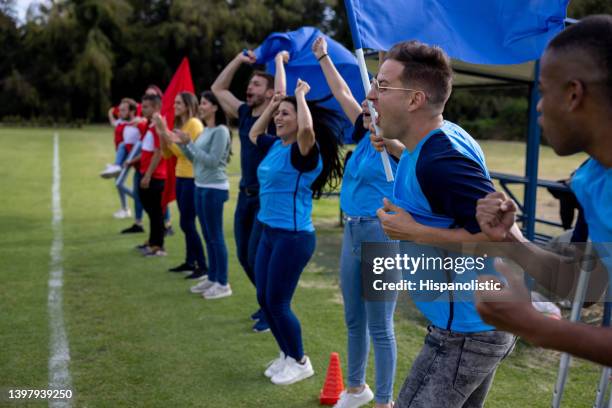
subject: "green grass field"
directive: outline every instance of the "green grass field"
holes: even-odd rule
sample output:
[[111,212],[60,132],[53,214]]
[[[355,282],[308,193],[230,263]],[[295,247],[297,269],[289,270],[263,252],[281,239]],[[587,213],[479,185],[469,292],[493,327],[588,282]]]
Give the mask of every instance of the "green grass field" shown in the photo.
[[[113,156],[111,130],[105,127],[89,127],[81,129],[20,129],[0,128],[0,177],[3,193],[0,199],[0,266],[2,281],[0,288],[0,387],[0,406],[47,406],[46,402],[7,402],[7,389],[46,389],[48,384],[49,330],[47,302],[51,240],[51,196],[53,132],[60,134],[61,190],[63,213],[64,316],[70,348],[74,407],[318,407],[318,396],[325,374],[330,351],[339,351],[345,367],[345,330],[338,281],[338,261],[342,230],[337,226],[338,200],[328,199],[315,203],[318,248],[301,281],[292,306],[302,321],[305,349],[315,368],[315,377],[287,387],[274,386],[262,375],[266,363],[278,353],[271,334],[253,334],[248,316],[257,308],[254,291],[236,261],[232,225],[239,174],[237,148],[231,164],[231,198],[225,208],[225,232],[230,254],[230,280],[235,294],[229,298],[209,302],[188,293],[189,282],[165,270],[183,260],[184,246],[180,232],[167,240],[168,258],[144,259],[132,248],[146,238],[117,234],[129,221],[113,219],[112,214],[119,206],[112,182],[98,178],[98,173]],[[515,353],[500,366],[486,407],[549,407],[558,364],[558,354],[519,343]],[[401,298],[395,315],[398,350],[397,393],[423,341],[425,324],[408,299]],[[586,362],[574,361],[564,399],[565,407],[586,407],[592,404],[599,368]],[[482,143],[491,170],[522,173],[524,146],[518,143],[490,142]],[[557,158],[549,149],[542,149],[541,176],[551,178],[565,177],[584,157]],[[541,192],[541,206],[555,216],[554,202]],[[373,364],[369,364],[368,381],[373,383]]]

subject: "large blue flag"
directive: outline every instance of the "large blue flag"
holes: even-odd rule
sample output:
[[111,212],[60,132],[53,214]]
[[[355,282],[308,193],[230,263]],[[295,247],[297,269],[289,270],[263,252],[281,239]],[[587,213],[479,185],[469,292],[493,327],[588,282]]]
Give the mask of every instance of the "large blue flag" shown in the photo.
[[287,88],[287,95],[293,95],[299,77],[309,83],[311,90],[307,96],[308,100],[319,100],[324,99],[320,104],[337,112],[342,119],[342,123],[337,124],[343,128],[344,141],[349,141],[353,128],[352,124],[346,117],[337,101],[332,96],[318,61],[311,50],[313,42],[320,36],[325,36],[328,46],[328,53],[340,73],[349,86],[356,100],[360,102],[365,99],[365,95],[356,59],[352,53],[337,42],[321,33],[318,29],[311,27],[304,27],[296,31],[283,33],[271,33],[254,52],[257,58],[257,63],[266,64],[267,71],[274,74],[275,70],[274,58],[278,52],[285,50],[290,53],[290,60],[286,66]]
[[394,44],[401,41],[414,39],[432,45],[437,45],[444,49],[450,56],[467,62],[485,64],[515,64],[539,58],[550,39],[563,29],[566,10],[569,0],[354,0],[345,0],[349,22],[356,48],[368,48],[378,50],[388,50]]

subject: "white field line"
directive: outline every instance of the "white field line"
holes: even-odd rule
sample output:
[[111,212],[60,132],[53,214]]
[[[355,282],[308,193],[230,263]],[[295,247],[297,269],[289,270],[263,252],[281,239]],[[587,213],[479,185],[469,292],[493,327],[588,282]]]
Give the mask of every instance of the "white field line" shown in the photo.
[[[49,389],[58,390],[70,390],[74,393],[69,369],[70,355],[68,341],[64,324],[62,288],[63,284],[63,267],[62,263],[63,241],[60,177],[59,136],[57,131],[54,135],[53,171],[52,196],[52,221],[53,239],[50,251],[50,272],[48,284],[48,304],[50,339],[50,352],[48,368],[49,372]],[[49,399],[49,407],[72,407],[70,399],[60,400]]]

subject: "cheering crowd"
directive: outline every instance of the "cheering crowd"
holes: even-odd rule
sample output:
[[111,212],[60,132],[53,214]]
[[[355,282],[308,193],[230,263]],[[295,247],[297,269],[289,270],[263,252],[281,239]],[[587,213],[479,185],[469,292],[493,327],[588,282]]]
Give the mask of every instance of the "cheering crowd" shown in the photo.
[[[444,108],[451,94],[453,74],[449,58],[441,48],[414,41],[398,43],[384,55],[365,102],[356,100],[328,53],[325,38],[316,39],[311,49],[335,98],[354,127],[352,141],[357,146],[343,167],[340,147],[341,133],[335,112],[307,99],[310,85],[299,79],[292,96],[287,96],[285,66],[292,56],[284,50],[275,56],[275,76],[254,70],[246,90],[246,101],[241,101],[228,90],[239,67],[256,63],[252,50],[239,53],[200,97],[184,91],[174,101],[174,124],[171,129],[161,113],[161,92],[155,85],[148,88],[139,105],[127,97],[109,117],[115,129],[116,159],[101,175],[115,177],[122,206],[116,217],[131,218],[126,196],[134,198],[134,224],[124,232],[142,232],[143,208],[149,219],[149,239],[137,248],[146,256],[164,256],[170,216],[163,198],[168,179],[168,161],[176,159],[174,187],[185,244],[185,261],[170,271],[188,271],[195,284],[190,291],[211,300],[233,295],[228,278],[228,253],[223,230],[223,210],[230,188],[226,169],[231,155],[232,136],[227,120],[238,120],[241,178],[233,226],[238,260],[254,287],[260,309],[253,314],[255,332],[271,331],[280,351],[263,373],[275,384],[288,385],[312,376],[315,372],[303,346],[300,322],[290,305],[301,274],[315,252],[316,234],[312,219],[312,200],[341,185],[340,203],[345,219],[340,264],[340,280],[348,338],[348,384],[335,407],[361,407],[373,400],[376,407],[483,407],[498,365],[511,353],[518,334],[537,344],[577,355],[604,364],[612,364],[611,333],[603,329],[549,319],[536,312],[529,302],[506,302],[526,290],[521,282],[507,275],[503,291],[474,293],[471,301],[453,301],[451,292],[436,301],[414,302],[430,323],[424,344],[394,401],[393,389],[397,359],[393,320],[397,297],[376,302],[362,297],[361,246],[363,242],[517,242],[534,258],[555,261],[524,239],[514,221],[517,206],[502,193],[495,191],[481,148],[465,130],[443,118]],[[558,155],[587,152],[592,158],[577,171],[570,185],[585,211],[584,224],[594,242],[612,242],[612,115],[612,16],[592,16],[566,29],[550,42],[541,60],[539,113],[544,134]],[[375,375],[373,391],[365,381],[370,340],[374,347]],[[395,181],[388,183],[379,151],[389,152]],[[135,167],[132,191],[123,186],[128,167]],[[366,102],[370,102],[377,112],[376,128]],[[200,222],[204,245],[195,225]],[[496,265],[505,276],[507,267]],[[527,270],[537,280],[537,271]]]

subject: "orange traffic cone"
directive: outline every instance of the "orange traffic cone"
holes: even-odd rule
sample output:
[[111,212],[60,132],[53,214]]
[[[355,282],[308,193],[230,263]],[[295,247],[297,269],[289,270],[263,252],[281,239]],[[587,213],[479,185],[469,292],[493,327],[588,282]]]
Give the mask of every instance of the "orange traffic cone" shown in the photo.
[[337,352],[332,352],[330,356],[330,360],[324,385],[320,393],[320,405],[333,405],[338,401],[340,394],[344,388],[342,373],[339,356]]

